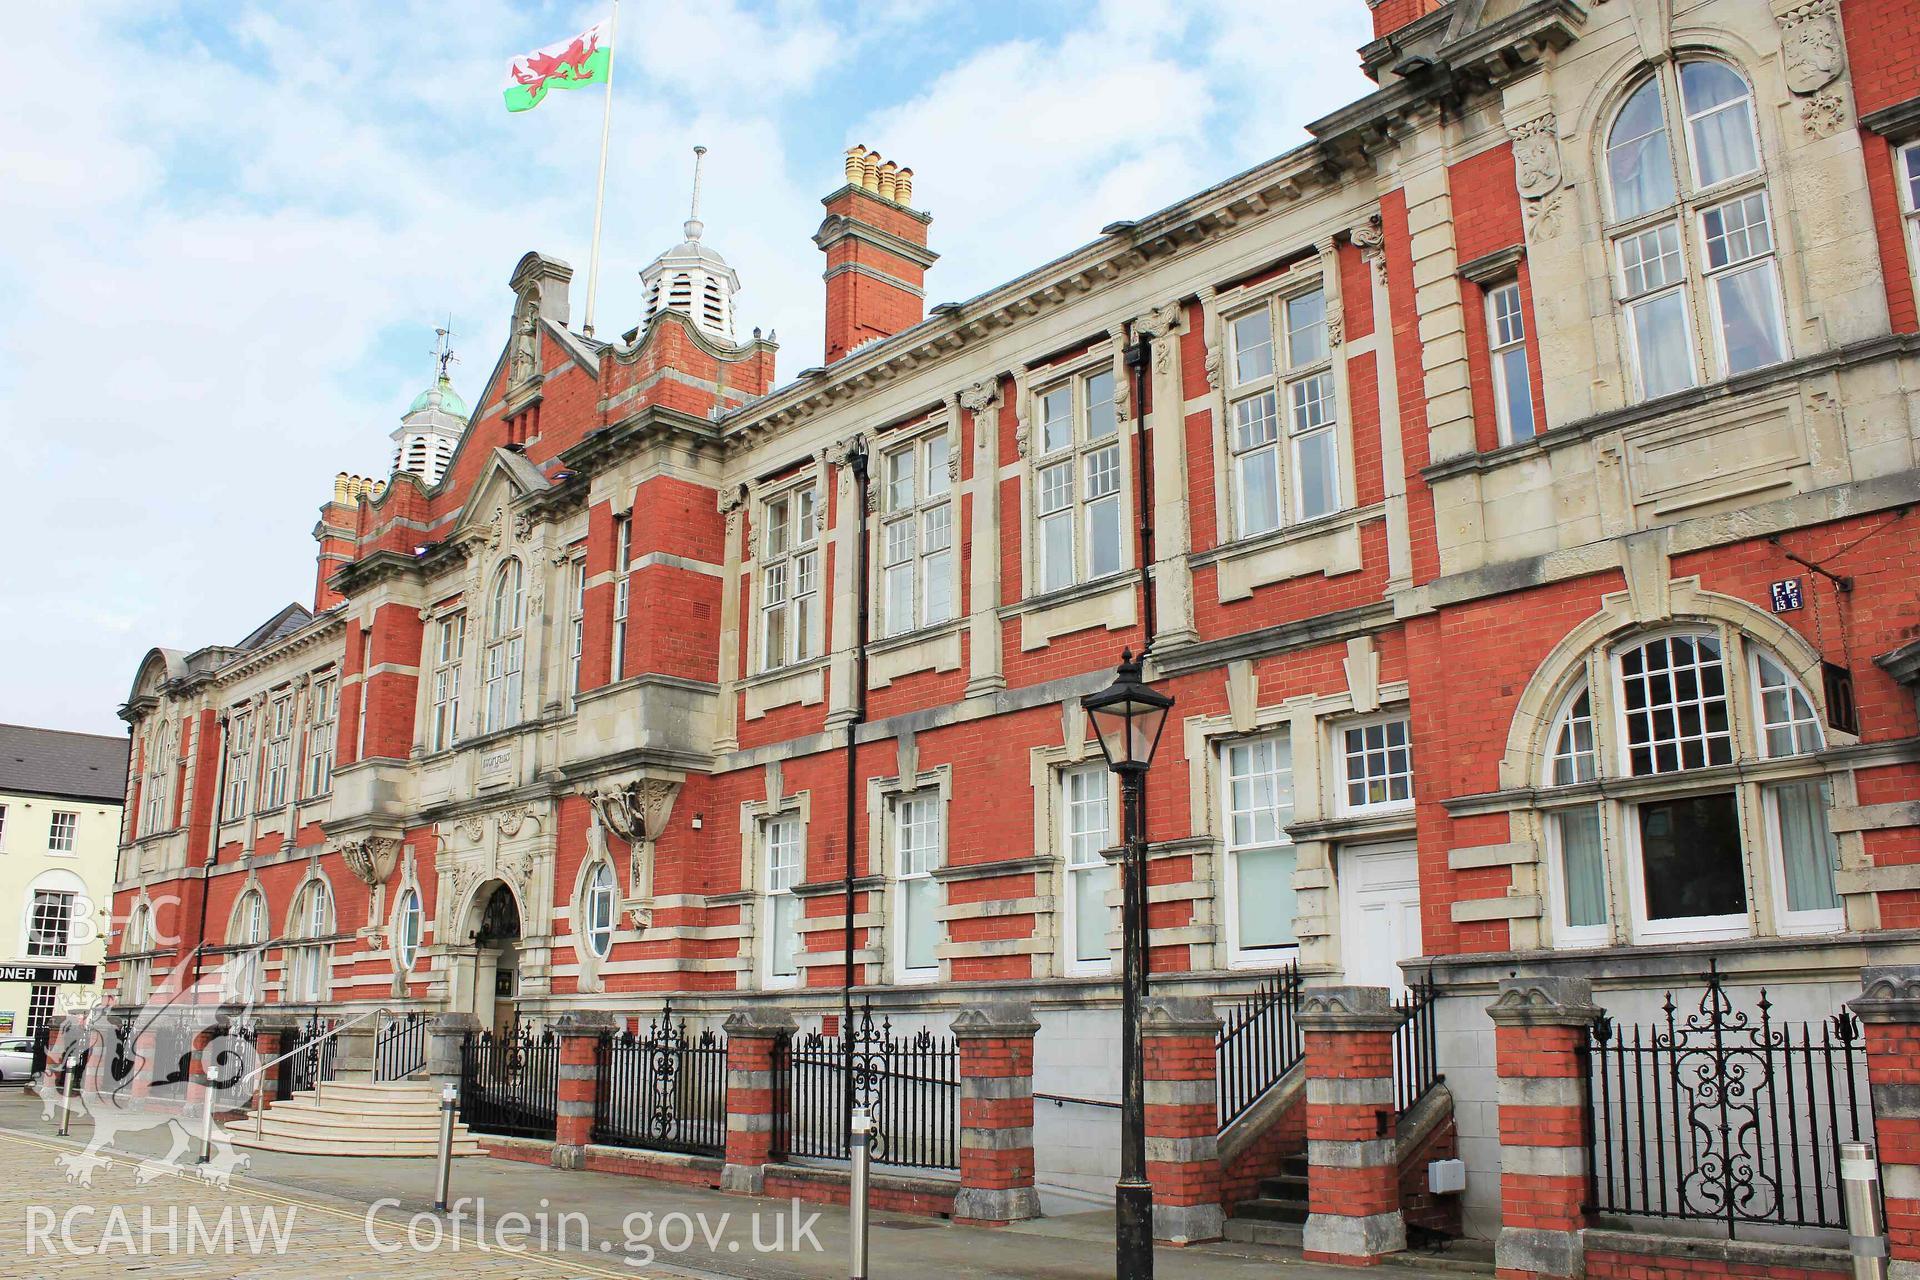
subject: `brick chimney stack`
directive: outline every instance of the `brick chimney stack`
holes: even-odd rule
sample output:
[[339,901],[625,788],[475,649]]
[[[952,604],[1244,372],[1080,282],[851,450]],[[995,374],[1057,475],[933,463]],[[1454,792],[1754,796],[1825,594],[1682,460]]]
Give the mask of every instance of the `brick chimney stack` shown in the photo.
[[866,342],[907,329],[924,318],[924,272],[938,257],[926,247],[930,215],[911,208],[913,172],[858,144],[846,151],[845,184],[822,201],[828,213],[814,239],[826,257],[826,318],[825,359],[830,365]]
[[1424,16],[1442,7],[1444,0],[1366,0],[1371,13],[1376,39],[1386,37]]
[[334,478],[332,499],[320,507],[320,518],[312,533],[319,545],[313,608],[316,614],[341,603],[343,597],[330,586],[332,575],[357,558],[359,526],[358,514],[360,501],[377,501],[385,490],[387,483],[341,471]]

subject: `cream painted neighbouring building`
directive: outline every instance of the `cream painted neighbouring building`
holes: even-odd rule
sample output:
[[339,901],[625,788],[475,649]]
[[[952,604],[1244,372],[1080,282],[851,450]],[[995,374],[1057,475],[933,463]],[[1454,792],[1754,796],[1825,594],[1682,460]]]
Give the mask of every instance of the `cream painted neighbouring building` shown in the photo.
[[129,746],[126,738],[0,724],[0,913],[0,959],[6,966],[76,964],[92,969],[92,980],[85,983],[0,982],[0,1036],[31,1034],[60,1012],[98,1002],[106,931],[99,926],[109,903],[121,830]]

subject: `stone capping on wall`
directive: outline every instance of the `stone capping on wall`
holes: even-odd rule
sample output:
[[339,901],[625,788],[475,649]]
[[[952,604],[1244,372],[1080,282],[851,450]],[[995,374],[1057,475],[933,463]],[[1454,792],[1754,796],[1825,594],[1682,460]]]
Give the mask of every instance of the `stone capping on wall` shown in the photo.
[[1617,1253],[1640,1259],[1673,1259],[1690,1272],[1708,1270],[1703,1264],[1764,1268],[1768,1276],[1787,1275],[1796,1269],[1852,1275],[1850,1256],[1845,1250],[1749,1241],[1687,1238],[1589,1227],[1583,1234],[1586,1253]]
[[1460,265],[1455,272],[1458,276],[1473,283],[1480,284],[1490,283],[1512,274],[1526,255],[1525,244],[1516,244],[1480,256]]
[[1859,119],[1860,126],[1895,143],[1905,143],[1920,133],[1920,95],[1863,115]]
[[1498,1026],[1516,1027],[1590,1025],[1601,1016],[1602,1010],[1593,1003],[1591,983],[1586,978],[1565,976],[1530,976],[1501,980],[1499,996],[1487,1010],[1488,1017]]

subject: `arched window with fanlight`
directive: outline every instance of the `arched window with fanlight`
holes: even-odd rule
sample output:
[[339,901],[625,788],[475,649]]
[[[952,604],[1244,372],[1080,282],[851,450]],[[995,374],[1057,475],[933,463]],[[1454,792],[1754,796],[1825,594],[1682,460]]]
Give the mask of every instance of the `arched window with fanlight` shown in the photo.
[[1844,928],[1844,911],[1836,887],[1838,850],[1829,819],[1831,792],[1821,756],[1827,741],[1816,703],[1787,659],[1734,628],[1700,625],[1632,635],[1590,655],[1563,694],[1540,746],[1542,842],[1554,944],[1573,947],[1625,942],[1696,941],[1763,933],[1811,933]]
[[483,734],[508,729],[519,722],[522,699],[522,674],[524,659],[525,600],[524,573],[519,559],[507,559],[496,572],[487,603],[486,640],[483,661]]
[[297,894],[288,929],[286,999],[293,1002],[315,1003],[326,1000],[330,988],[331,938],[334,931],[334,911],[332,897],[324,881],[316,879],[307,882]]
[[1653,398],[1784,360],[1789,354],[1776,239],[1752,88],[1738,70],[1718,59],[1694,56],[1667,63],[1644,75],[1614,113],[1604,138],[1607,233],[1635,399]]
[[121,938],[122,970],[119,999],[121,1004],[134,1005],[145,1003],[150,993],[152,962],[150,952],[154,946],[153,917],[151,907],[143,901],[132,909]]
[[267,940],[267,910],[264,895],[255,887],[242,893],[235,906],[228,929],[227,942],[231,948],[226,967],[228,997],[256,1003],[262,996],[264,944]]

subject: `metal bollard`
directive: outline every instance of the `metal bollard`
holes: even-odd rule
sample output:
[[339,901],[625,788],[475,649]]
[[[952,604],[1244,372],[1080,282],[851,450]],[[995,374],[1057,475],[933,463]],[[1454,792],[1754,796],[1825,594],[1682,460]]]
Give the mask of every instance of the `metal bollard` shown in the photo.
[[850,1124],[850,1146],[851,1176],[849,1201],[850,1217],[850,1280],[867,1280],[868,1254],[869,1135],[872,1129],[872,1120],[865,1104],[855,1104]]
[[438,1154],[437,1194],[435,1208],[442,1212],[447,1211],[450,1198],[451,1167],[454,1124],[458,1101],[458,1093],[454,1085],[446,1085],[441,1096],[441,1119]]
[[1879,1171],[1875,1146],[1872,1142],[1840,1143],[1840,1166],[1844,1208],[1855,1280],[1886,1280],[1889,1268],[1888,1251],[1879,1185]]
[[73,1107],[73,1097],[74,1077],[76,1069],[75,1060],[70,1057],[63,1065],[62,1072],[63,1076],[62,1109],[59,1131],[60,1136],[69,1136]]
[[217,1096],[217,1092],[212,1086],[212,1081],[207,1081],[203,1089],[204,1106],[202,1120],[199,1164],[206,1164],[212,1161],[213,1133],[213,1120]]

